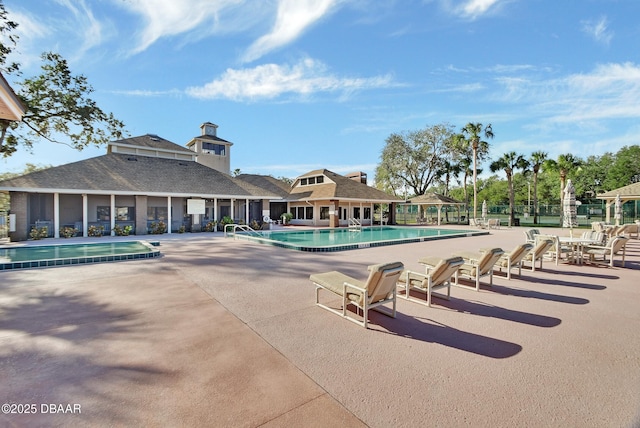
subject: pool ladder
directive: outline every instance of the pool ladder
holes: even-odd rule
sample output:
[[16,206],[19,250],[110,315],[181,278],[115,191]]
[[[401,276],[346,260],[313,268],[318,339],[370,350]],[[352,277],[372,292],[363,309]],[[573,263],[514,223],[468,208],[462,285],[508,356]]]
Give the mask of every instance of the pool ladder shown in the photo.
[[362,228],[360,221],[354,218],[348,218],[348,227],[350,231],[353,231],[360,232]]
[[228,230],[231,226],[233,229],[233,236],[235,237],[236,234],[238,230],[245,232],[247,232],[247,234],[255,236],[262,237],[262,235],[250,227],[246,225],[234,224],[226,224],[224,230],[224,236],[228,238]]

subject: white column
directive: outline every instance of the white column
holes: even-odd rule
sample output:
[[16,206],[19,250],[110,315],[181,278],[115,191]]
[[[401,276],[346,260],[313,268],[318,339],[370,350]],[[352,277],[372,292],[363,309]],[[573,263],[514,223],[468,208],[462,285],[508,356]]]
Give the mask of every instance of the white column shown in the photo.
[[218,213],[217,202],[218,202],[217,198],[214,198],[213,212],[213,216],[212,219],[216,221],[218,220],[218,216],[217,211]]
[[59,193],[54,193],[54,238],[59,238],[60,236],[60,214]]
[[171,211],[172,200],[171,196],[168,196],[167,199],[168,212],[167,217],[168,224],[167,225],[167,233],[172,233],[172,209]]
[[235,216],[234,214],[235,210],[234,207],[235,203],[235,199],[230,199],[230,216],[232,220],[233,220]]
[[249,214],[250,216],[249,209],[249,199],[246,199],[245,202],[245,224],[249,225]]
[[116,215],[115,204],[115,195],[111,193],[110,198],[110,232],[110,236],[115,236],[115,232],[114,231]]
[[88,195],[83,193],[82,198],[82,202],[83,206],[82,208],[83,212],[82,217],[83,218],[82,223],[82,236],[86,238],[88,235]]

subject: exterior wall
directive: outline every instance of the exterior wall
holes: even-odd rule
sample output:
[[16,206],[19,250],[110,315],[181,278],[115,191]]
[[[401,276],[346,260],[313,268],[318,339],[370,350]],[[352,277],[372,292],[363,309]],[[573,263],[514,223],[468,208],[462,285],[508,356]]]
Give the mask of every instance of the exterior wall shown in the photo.
[[9,212],[16,215],[16,232],[9,232],[9,237],[11,241],[23,241],[27,240],[29,236],[28,205],[28,194],[24,192],[10,192],[11,208]]
[[77,222],[81,223],[83,219],[82,204],[82,195],[68,194],[60,194],[59,198],[60,216],[60,226],[61,228],[65,226],[75,227]]
[[206,141],[226,146],[225,149],[225,156],[223,156],[207,153],[203,153],[202,146],[203,141],[198,139],[197,139],[192,147],[197,154],[197,162],[211,168],[230,175],[230,161],[231,153],[230,155],[231,145],[213,141]]

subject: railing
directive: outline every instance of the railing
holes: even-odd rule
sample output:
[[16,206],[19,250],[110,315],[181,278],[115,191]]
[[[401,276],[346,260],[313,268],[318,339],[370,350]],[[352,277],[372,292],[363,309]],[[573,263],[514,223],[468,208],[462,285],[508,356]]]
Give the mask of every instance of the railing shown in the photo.
[[362,226],[359,220],[358,220],[354,218],[348,218],[348,227],[350,231],[361,231]]
[[263,236],[250,227],[246,225],[234,224],[226,224],[224,227],[224,236],[228,238],[228,230],[233,227],[233,236],[234,234],[234,237],[238,230],[245,232],[246,232],[250,235],[257,236]]

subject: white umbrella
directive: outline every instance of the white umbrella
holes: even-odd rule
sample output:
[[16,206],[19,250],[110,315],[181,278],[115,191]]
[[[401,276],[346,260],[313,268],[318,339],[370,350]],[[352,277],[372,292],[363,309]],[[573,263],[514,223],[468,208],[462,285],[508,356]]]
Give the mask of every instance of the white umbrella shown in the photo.
[[569,178],[566,185],[564,190],[563,211],[563,227],[567,227],[572,228],[578,226],[577,219],[577,210],[575,194],[575,189],[570,179]]
[[486,200],[483,200],[482,209],[482,216],[483,220],[486,219],[487,215],[487,205]]
[[622,205],[621,201],[620,196],[619,194],[616,195],[615,204],[615,212],[614,217],[616,222],[616,226],[619,226],[622,218]]

